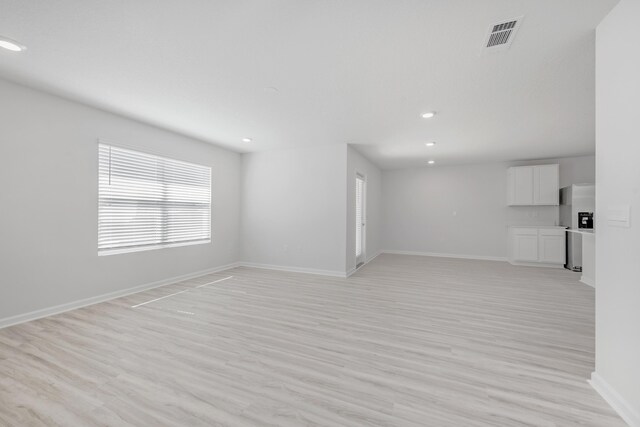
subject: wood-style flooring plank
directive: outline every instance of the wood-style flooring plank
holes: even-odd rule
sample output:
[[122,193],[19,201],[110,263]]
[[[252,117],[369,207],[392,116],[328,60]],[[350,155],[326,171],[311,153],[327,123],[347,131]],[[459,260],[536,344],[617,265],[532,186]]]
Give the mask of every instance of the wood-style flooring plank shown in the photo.
[[499,262],[393,255],[381,255],[348,279],[246,268],[232,269],[0,330],[0,426],[515,426],[597,426],[616,427],[626,425],[586,382],[594,366],[594,290],[578,282],[577,274],[563,270],[512,266]]

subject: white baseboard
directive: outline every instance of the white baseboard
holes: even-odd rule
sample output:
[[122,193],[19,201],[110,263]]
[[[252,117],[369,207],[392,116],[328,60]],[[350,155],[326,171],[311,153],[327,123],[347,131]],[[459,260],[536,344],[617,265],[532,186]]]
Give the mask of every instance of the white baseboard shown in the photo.
[[272,270],[301,273],[312,274],[344,278],[348,275],[343,271],[338,271],[317,269],[300,267],[287,266],[266,264],[247,262],[240,262],[239,266],[245,267],[258,268]]
[[445,253],[427,252],[406,251],[392,250],[384,250],[380,252],[387,254],[408,255],[422,256],[439,257],[448,258],[467,259],[478,260],[495,261],[506,262],[508,258],[504,257],[485,256],[479,255],[474,255],[452,254]]
[[[298,267],[278,265],[266,264],[241,261],[238,266],[246,267],[267,269],[271,270],[291,272],[311,274],[321,275],[333,277],[347,278],[357,271],[356,266],[345,272],[341,271],[317,269],[311,268]],[[363,265],[359,267],[360,268],[370,262],[382,253],[382,251],[378,251],[372,256],[367,258]]]
[[[0,319],[0,329],[10,326],[88,306],[159,287],[217,272],[237,267],[247,267],[301,273],[321,275],[333,277],[346,278],[356,272],[357,268],[352,268],[347,272],[299,267],[255,263],[242,261],[169,278],[158,281],[75,301],[22,314]],[[501,261],[505,261],[501,258],[431,253],[383,250],[376,253],[367,259],[363,265],[367,264],[381,254],[386,253],[442,257]]]
[[133,287],[67,303],[30,312],[0,319],[0,329],[14,325],[58,314],[72,310],[103,302],[151,289],[187,280],[205,275],[222,271],[239,266],[239,262],[225,265],[182,275],[169,278]]
[[[243,262],[236,262],[230,264],[168,278],[161,280],[129,288],[59,305],[0,319],[0,329],[22,323],[62,313],[76,309],[88,306],[159,287],[226,270],[237,267],[247,267],[321,275],[334,277],[347,278],[346,272],[307,268]],[[375,256],[366,261],[370,262]]]
[[513,265],[518,266],[536,267],[553,268],[560,269],[564,269],[564,265],[560,264],[547,263],[535,262],[527,262],[515,261],[509,260],[508,262]]
[[593,288],[595,288],[595,284],[593,280],[590,278],[583,275],[582,275],[579,281],[582,283],[587,285]]
[[346,277],[350,277],[352,275],[358,270],[364,266],[372,261],[382,253],[382,251],[378,251],[373,255],[372,256],[367,258],[364,263],[363,263],[358,267],[354,267],[347,271],[346,276]]
[[372,261],[376,258],[381,254],[384,253],[381,250],[379,252],[378,250],[375,254],[368,258],[367,259],[365,263],[366,264]]
[[640,427],[640,414],[614,389],[596,372],[592,372],[591,378],[588,382],[600,395],[620,416],[630,427]]

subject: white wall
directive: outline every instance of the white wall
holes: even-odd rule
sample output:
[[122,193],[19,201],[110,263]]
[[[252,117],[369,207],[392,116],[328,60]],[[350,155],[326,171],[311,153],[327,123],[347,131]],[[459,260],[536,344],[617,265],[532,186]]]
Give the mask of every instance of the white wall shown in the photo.
[[289,268],[344,275],[346,268],[346,224],[345,217],[347,198],[346,189],[347,145],[330,145],[318,147],[261,152],[243,155],[242,224],[243,261],[254,264]]
[[381,171],[356,151],[345,145],[330,145],[321,147],[282,150],[245,154],[243,158],[242,260],[249,264],[339,275],[355,270],[355,172],[365,175],[367,182],[366,212],[367,218],[366,254],[370,258],[381,250]]
[[485,258],[504,259],[507,255],[507,231],[509,225],[552,225],[557,224],[559,211],[557,207],[506,207],[506,173],[508,166],[560,163],[560,187],[576,183],[595,181],[594,156],[580,157],[521,162],[429,167],[414,169],[383,171],[382,187],[383,209],[383,250],[444,254]]
[[[235,262],[239,258],[240,156],[226,150],[72,102],[0,80],[0,184],[0,324],[6,318],[177,276],[208,269]],[[99,138],[183,160],[212,166],[212,244],[201,245],[97,257],[97,142]]]
[[346,268],[349,272],[354,270],[356,266],[355,247],[356,224],[355,219],[355,181],[356,173],[364,174],[366,183],[365,208],[365,256],[368,261],[376,256],[382,248],[382,213],[381,209],[382,199],[382,175],[380,169],[351,147],[347,148],[347,170],[346,174],[347,196]]
[[[596,192],[596,370],[592,384],[625,416],[630,425],[640,426],[640,165],[640,127],[638,123],[638,103],[640,99],[640,54],[640,0],[622,0],[597,29],[596,94],[596,157],[597,161]],[[631,228],[620,228],[609,226],[606,217],[608,208],[617,205],[631,206]],[[618,393],[618,400],[607,392],[607,388]]]
[[506,253],[506,182],[506,170],[502,165],[486,164],[384,171],[383,176],[384,224],[384,250],[496,257],[504,257]]

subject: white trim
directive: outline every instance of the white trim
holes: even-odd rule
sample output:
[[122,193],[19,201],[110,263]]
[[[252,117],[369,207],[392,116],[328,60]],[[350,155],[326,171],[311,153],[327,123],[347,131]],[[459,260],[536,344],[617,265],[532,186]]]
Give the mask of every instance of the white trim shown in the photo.
[[518,266],[538,267],[551,268],[564,269],[564,265],[562,264],[547,263],[535,262],[525,262],[509,260],[508,262],[513,265]]
[[[116,291],[51,307],[45,308],[22,314],[0,319],[0,329],[15,325],[81,308],[152,289],[222,271],[238,267],[260,268],[264,269],[322,275],[343,278],[347,277],[346,272],[306,268],[263,264],[244,262],[236,262],[225,265],[169,278]],[[368,262],[376,257],[372,257]]]
[[212,239],[208,238],[210,239],[184,242],[178,242],[166,243],[154,245],[148,245],[132,247],[117,248],[111,249],[98,249],[98,256],[105,256],[129,253],[145,251],[179,247],[203,244],[210,244]]
[[359,267],[354,267],[347,271],[346,276],[347,278],[354,274],[357,271],[373,260],[382,253],[382,251],[378,251],[371,257],[365,260],[364,264],[363,262]]
[[379,250],[372,256],[366,260],[365,264],[366,264],[372,261],[384,252],[380,251],[382,250]]
[[506,262],[508,258],[504,257],[485,256],[479,255],[451,254],[446,253],[424,252],[407,251],[391,250],[382,250],[381,253],[389,254],[406,255],[422,256],[439,257],[447,258],[468,259],[478,260],[495,261]]
[[342,271],[338,271],[317,269],[310,268],[276,265],[266,264],[247,262],[240,262],[238,266],[247,267],[290,272],[313,274],[344,278],[347,277],[346,273]]
[[66,312],[72,310],[103,302],[159,287],[202,276],[208,274],[219,272],[232,268],[238,267],[240,263],[232,263],[226,265],[173,277],[141,285],[92,297],[30,312],[0,319],[0,329],[22,323]]
[[[265,264],[240,261],[225,265],[169,278],[117,291],[67,303],[30,312],[0,319],[0,329],[10,326],[69,311],[133,294],[205,275],[238,267],[259,268],[264,269],[300,273],[322,275],[332,277],[347,278],[358,270],[354,267],[347,272],[299,267]],[[383,253],[440,257],[502,261],[507,260],[502,258],[447,254],[403,251],[381,250],[366,260],[364,266]]]
[[595,371],[591,374],[591,378],[588,382],[600,395],[618,414],[630,427],[640,427],[640,414],[609,384]]
[[595,289],[595,284],[592,279],[583,275],[582,275],[579,281],[582,283],[587,285]]
[[[361,231],[361,239],[360,243],[361,247],[361,253],[359,257],[356,253],[356,266],[358,263],[358,258],[364,259],[364,263],[362,265],[366,264],[367,255],[366,251],[367,233],[368,226],[367,209],[367,192],[368,180],[366,175],[360,172],[356,169],[355,171],[356,185],[359,178],[363,182],[362,195],[361,200],[361,218],[362,222]],[[355,272],[355,271],[346,274],[346,278],[347,277]],[[354,217],[356,214],[356,209],[354,209]],[[355,200],[355,193],[354,198]]]

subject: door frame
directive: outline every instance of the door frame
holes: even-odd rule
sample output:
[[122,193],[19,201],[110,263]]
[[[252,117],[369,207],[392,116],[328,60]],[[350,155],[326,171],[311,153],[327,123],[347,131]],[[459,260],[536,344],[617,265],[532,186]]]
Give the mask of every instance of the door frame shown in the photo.
[[[361,245],[361,253],[359,257],[356,253],[355,263],[356,269],[365,264],[366,262],[366,237],[367,219],[366,210],[367,202],[366,204],[367,196],[367,179],[366,175],[356,170],[355,175],[355,184],[357,185],[359,178],[362,182],[361,212]],[[354,211],[354,222],[357,218],[357,198],[353,197],[356,204]],[[357,232],[355,232],[354,243],[357,244]],[[354,246],[354,254],[355,252],[355,244]]]

